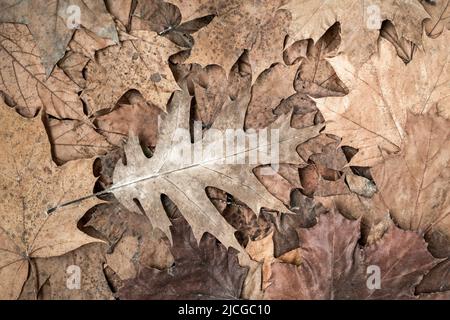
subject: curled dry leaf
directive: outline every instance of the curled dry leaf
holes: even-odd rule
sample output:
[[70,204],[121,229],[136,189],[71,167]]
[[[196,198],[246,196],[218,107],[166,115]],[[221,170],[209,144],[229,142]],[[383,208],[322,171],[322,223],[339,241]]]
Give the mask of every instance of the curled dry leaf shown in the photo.
[[[80,178],[80,172],[87,173],[92,172],[92,160],[78,160],[58,168],[53,162],[46,133],[40,117],[30,120],[23,119],[12,109],[2,104],[0,108],[1,130],[1,150],[0,163],[2,175],[1,184],[2,195],[1,199],[0,246],[0,296],[5,299],[14,299],[19,296],[29,273],[30,263],[33,259],[59,256],[88,243],[100,241],[81,232],[77,227],[77,222],[87,210],[100,201],[94,198],[61,206],[73,197],[77,199],[91,193],[94,183],[93,175],[86,174]],[[23,144],[24,139],[29,143]]]
[[124,299],[187,299],[191,300],[204,299],[239,299],[247,270],[239,266],[237,258],[237,252],[231,248],[227,250],[219,241],[209,234],[205,234],[198,243],[191,228],[178,209],[167,197],[163,197],[164,206],[172,223],[171,230],[173,242],[172,253],[175,259],[175,264],[170,268],[162,270],[148,268],[141,270],[137,277],[125,282],[124,287],[119,290],[119,298]]
[[[265,293],[265,298],[270,299],[416,299],[414,290],[422,278],[439,260],[435,259],[427,250],[426,242],[414,232],[404,231],[394,226],[386,233],[382,239],[372,245],[362,247],[357,243],[360,236],[360,220],[347,220],[334,209],[328,213],[320,216],[318,224],[311,229],[299,229],[301,265],[297,266],[276,261],[272,266],[272,274],[270,280],[270,284]],[[370,281],[369,277],[374,271],[367,272],[368,268],[376,265],[380,270],[381,289],[370,288]]]

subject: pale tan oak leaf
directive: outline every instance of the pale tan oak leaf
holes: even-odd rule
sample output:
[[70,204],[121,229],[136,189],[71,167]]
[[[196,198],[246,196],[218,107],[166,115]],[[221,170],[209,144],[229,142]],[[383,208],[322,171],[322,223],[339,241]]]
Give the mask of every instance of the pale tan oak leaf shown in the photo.
[[100,241],[81,232],[77,227],[77,223],[87,210],[101,201],[91,198],[85,201],[59,206],[73,199],[78,199],[87,194],[91,193],[95,182],[92,172],[93,160],[73,161],[59,168],[52,162],[50,146],[41,118],[25,119],[4,104],[0,102],[0,118],[2,125],[0,129],[0,147],[3,151],[0,156],[0,170],[1,174],[0,185],[1,194],[0,199],[0,299],[15,299],[19,297],[23,286],[30,273],[36,273],[33,267],[33,259],[59,256],[88,243]]
[[446,118],[450,118],[450,66],[448,44],[450,33],[446,32],[437,39],[431,39],[424,36],[423,48],[418,49],[413,60],[407,65],[397,56],[395,48],[386,39],[379,39],[379,50],[357,73],[344,56],[338,56],[329,60],[338,75],[344,82],[350,90],[349,95],[342,97],[329,97],[317,100],[317,106],[327,122],[326,132],[334,134],[343,138],[341,145],[348,145],[360,150],[350,161],[350,165],[359,166],[372,166],[381,161],[381,150],[394,153],[399,151],[405,135],[406,116],[408,111],[418,114],[426,113],[435,105],[440,115]]
[[[224,149],[225,129],[243,129],[245,114],[248,99],[239,99],[226,105],[210,129],[204,132],[203,139],[192,144],[179,129],[184,129],[188,133],[191,98],[187,92],[177,91],[172,99],[167,117],[162,122],[155,151],[151,159],[145,158],[137,138],[131,138],[125,147],[126,165],[120,162],[116,165],[113,178],[114,182],[111,190],[119,201],[130,210],[139,212],[143,209],[149,218],[153,226],[159,228],[170,237],[170,221],[166,218],[161,202],[161,193],[169,196],[182,211],[192,228],[196,239],[200,239],[204,232],[209,232],[227,247],[241,248],[234,235],[235,231],[220,214],[209,199],[205,191],[205,187],[215,187],[231,194],[237,194],[257,214],[263,206],[276,210],[286,211],[284,204],[270,194],[258,180],[253,171],[256,166],[266,163],[263,157],[250,162],[251,152],[261,150],[261,145],[257,147],[250,147],[248,142],[230,147],[225,155],[219,151]],[[290,127],[290,113],[282,116],[269,127],[269,129],[279,128],[279,163],[289,162],[295,158],[297,145],[317,135],[322,125],[298,130]],[[249,133],[242,132],[241,136],[246,141],[250,140]],[[186,160],[191,159],[184,150],[188,150],[195,157],[192,162]],[[269,134],[267,144],[272,144]],[[139,200],[140,205],[136,205],[134,199]],[[203,156],[199,149],[201,145],[203,149]]]

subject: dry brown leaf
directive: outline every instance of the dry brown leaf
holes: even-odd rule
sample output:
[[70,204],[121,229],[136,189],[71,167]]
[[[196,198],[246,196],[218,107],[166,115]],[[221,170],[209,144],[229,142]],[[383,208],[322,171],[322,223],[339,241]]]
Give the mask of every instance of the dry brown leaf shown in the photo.
[[[0,5],[0,22],[21,23],[26,24],[32,35],[37,46],[36,50],[41,58],[44,66],[46,76],[50,75],[57,62],[63,57],[69,42],[79,22],[85,28],[91,31],[100,37],[112,39],[116,44],[118,41],[118,36],[114,23],[106,10],[104,2],[99,0],[54,0],[50,1],[36,0],[27,0],[23,1],[9,0],[4,0]],[[80,15],[77,22],[76,15],[79,13]]]
[[141,94],[129,93],[123,101],[119,100],[119,105],[111,112],[96,118],[95,122],[101,132],[111,144],[119,146],[123,144],[125,138],[131,132],[138,137],[141,144],[152,149],[156,146],[159,115],[161,111],[157,107],[146,102]]
[[52,145],[52,152],[55,162],[60,165],[72,160],[90,158],[104,154],[114,147],[108,141],[93,128],[78,120],[61,120],[49,118],[47,124],[49,139]]
[[289,31],[290,41],[286,44],[291,45],[294,41],[311,38],[316,43],[326,30],[336,22],[340,22],[342,29],[342,42],[340,50],[349,60],[354,70],[358,71],[359,67],[377,50],[377,41],[381,24],[385,20],[391,20],[398,28],[399,35],[417,44],[421,44],[422,32],[421,21],[425,19],[428,15],[418,1],[400,0],[375,0],[368,2],[357,0],[291,0],[281,8],[288,10],[292,13],[292,20]]
[[[106,279],[104,272],[104,265],[105,261],[104,252],[105,245],[96,243],[85,245],[62,256],[43,259],[35,259],[34,264],[39,271],[37,287],[33,277],[30,277],[25,285],[20,299],[31,300],[39,299],[40,300],[111,300],[114,298]],[[76,278],[79,274],[79,288]]]
[[327,122],[326,132],[334,134],[343,138],[341,145],[348,145],[360,150],[352,159],[349,164],[356,166],[372,166],[381,161],[381,150],[398,153],[405,135],[405,123],[408,110],[418,114],[427,112],[436,104],[441,116],[450,117],[450,76],[448,42],[450,33],[446,32],[434,40],[424,36],[423,49],[417,51],[413,60],[405,66],[403,62],[397,58],[395,48],[387,41],[381,38],[379,53],[375,54],[357,73],[344,57],[337,57],[330,60],[334,68],[350,89],[349,95],[344,97],[330,97],[317,100],[317,105]]
[[282,64],[277,64],[265,71],[259,76],[252,88],[252,96],[247,111],[245,122],[245,129],[257,129],[266,127],[278,118],[274,112],[274,110],[282,101],[295,93],[293,84],[297,71],[297,65],[290,66],[286,66]]
[[[100,201],[92,197],[84,201],[60,206],[70,200],[77,199],[91,193],[94,183],[94,176],[89,174],[92,170],[92,160],[82,160],[71,162],[59,168],[52,161],[50,148],[45,130],[40,117],[31,120],[23,119],[12,109],[2,104],[0,108],[1,130],[1,148],[0,163],[2,175],[1,183],[2,195],[1,199],[0,246],[0,296],[5,299],[14,299],[18,297],[28,276],[30,263],[35,258],[44,258],[62,255],[85,244],[100,241],[77,230],[77,222],[89,208]],[[51,208],[56,208],[49,213]]]
[[[195,44],[187,63],[197,63],[203,66],[214,64],[222,66],[227,74],[244,51],[248,50],[250,64],[252,68],[252,82],[256,81],[259,74],[274,63],[283,63],[283,54],[284,40],[290,19],[289,11],[278,9],[282,1],[262,0],[264,1],[218,1],[216,5],[217,15],[211,23],[194,35]],[[223,32],[224,27],[228,32]]]
[[[298,229],[301,244],[300,248],[302,260],[300,266],[276,262],[272,266],[272,273],[269,286],[265,293],[265,298],[270,299],[410,299],[416,298],[414,291],[416,285],[427,272],[438,262],[427,250],[425,241],[413,232],[401,230],[394,226],[386,233],[382,239],[370,246],[360,247],[357,242],[360,236],[360,221],[354,221],[348,220],[333,210],[319,218],[319,222],[315,227],[308,229]],[[369,289],[366,283],[370,274],[366,275],[366,271],[368,266],[378,266],[380,269],[381,289]]]
[[[341,42],[340,32],[341,28],[339,23],[336,23],[330,27],[314,46],[310,47],[306,56],[301,62],[294,85],[296,91],[316,98],[330,96],[342,96],[348,94],[348,90],[342,81],[338,77],[327,59],[336,55]],[[297,45],[294,42],[293,46]]]
[[450,192],[450,121],[436,115],[414,115],[410,113],[406,125],[406,139],[401,153],[391,157],[387,157],[383,163],[372,170],[375,181],[384,202],[389,209],[390,213],[397,224],[403,229],[418,231],[423,234],[435,230],[442,232],[445,236],[450,236],[450,200],[448,196]]
[[46,113],[58,118],[63,118],[76,119],[86,121],[83,111],[83,105],[77,94],[81,89],[73,82],[56,66],[53,72],[47,79],[44,68],[41,63],[39,53],[32,36],[29,32],[26,26],[17,24],[0,24],[0,66],[1,70],[0,87],[0,96],[9,106],[14,107],[23,115],[29,117],[33,117],[38,113],[40,109],[44,108]]
[[96,60],[88,63],[86,73],[86,88],[83,92],[82,97],[87,104],[90,115],[102,110],[111,110],[126,92],[133,89],[138,91],[142,94],[146,101],[154,104],[162,110],[166,110],[166,105],[171,95],[178,87],[169,68],[168,60],[169,56],[177,52],[178,48],[175,44],[153,32],[142,31],[133,31],[129,34],[134,38],[122,42],[121,46],[115,46],[107,48],[98,52]]
[[168,198],[164,197],[162,201],[172,223],[171,230],[173,242],[172,252],[175,259],[175,264],[167,270],[143,269],[136,278],[125,282],[125,286],[119,290],[119,298],[124,299],[172,299],[193,300],[216,299],[236,299],[240,297],[247,270],[239,266],[237,258],[237,251],[231,248],[227,249],[210,234],[205,234],[198,243],[191,228],[178,209]]

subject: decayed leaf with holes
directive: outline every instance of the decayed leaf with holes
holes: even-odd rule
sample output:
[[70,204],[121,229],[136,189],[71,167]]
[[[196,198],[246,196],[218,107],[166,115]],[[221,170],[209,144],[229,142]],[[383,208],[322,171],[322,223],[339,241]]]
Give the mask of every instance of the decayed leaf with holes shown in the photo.
[[382,197],[392,216],[398,225],[405,229],[414,230],[424,233],[438,231],[445,235],[450,237],[450,200],[448,196],[450,189],[450,121],[436,115],[418,115],[408,114],[408,120],[406,126],[406,139],[401,153],[391,157],[387,157],[383,163],[372,170],[374,178]]
[[154,32],[140,30],[130,32],[131,39],[122,42],[121,46],[115,46],[107,48],[98,52],[96,61],[89,62],[86,68],[86,88],[83,92],[82,97],[87,104],[90,114],[105,109],[110,110],[115,106],[121,96],[131,89],[137,90],[144,96],[145,100],[154,104],[164,111],[172,92],[179,89],[174,79],[168,63],[169,56],[179,51],[178,47],[170,41],[158,35]]
[[[416,299],[414,289],[423,276],[438,262],[427,250],[427,246],[424,240],[414,232],[402,230],[394,226],[386,233],[382,239],[370,246],[362,247],[357,243],[360,236],[360,220],[347,220],[334,209],[328,213],[320,216],[318,224],[312,228],[306,229],[297,229],[301,244],[300,248],[301,264],[297,266],[290,264],[275,262],[272,266],[272,272],[265,298],[274,299]],[[378,266],[380,270],[381,289],[368,289],[366,271],[368,266]],[[369,275],[374,272],[370,270]]]
[[446,32],[436,39],[424,38],[422,50],[417,50],[414,59],[407,65],[397,56],[395,48],[385,39],[380,39],[380,48],[379,53],[374,55],[357,73],[343,56],[330,59],[332,65],[341,79],[346,83],[350,90],[349,95],[344,97],[329,97],[317,100],[317,106],[327,122],[326,132],[342,137],[342,145],[348,145],[360,150],[352,159],[350,164],[356,166],[372,166],[381,160],[381,149],[391,153],[398,152],[405,135],[405,128],[406,116],[408,110],[418,114],[428,112],[433,106],[437,105],[438,112],[444,117],[450,118],[450,55],[448,49],[448,44],[450,32]]
[[77,94],[80,88],[72,81],[57,66],[49,77],[46,77],[44,68],[41,63],[39,53],[32,36],[29,32],[26,26],[17,24],[0,24],[0,95],[10,107],[14,107],[23,115],[29,117],[35,116],[40,109],[45,108],[45,112],[57,118],[66,118],[82,120],[86,118],[83,112],[83,106]]
[[124,287],[119,290],[119,298],[124,299],[137,299],[141,300],[156,299],[186,299],[190,300],[213,299],[236,299],[240,297],[247,270],[239,265],[237,257],[237,251],[231,248],[227,249],[210,234],[205,234],[198,243],[189,225],[175,205],[166,197],[162,200],[172,223],[171,230],[173,242],[172,253],[175,259],[175,264],[170,268],[163,270],[148,268],[142,269],[136,278],[126,281]]
[[291,45],[294,41],[311,38],[316,43],[325,31],[336,22],[340,22],[342,27],[342,43],[340,49],[348,58],[356,71],[371,55],[377,51],[377,41],[381,24],[385,20],[391,20],[398,28],[399,35],[417,44],[421,44],[422,30],[421,23],[428,15],[418,1],[400,0],[376,0],[369,2],[357,0],[291,0],[281,8],[289,10],[292,14],[292,20],[289,31],[290,40],[286,45]]
[[430,38],[435,38],[442,34],[443,30],[446,29],[450,30],[450,0],[445,0],[433,1],[419,0],[429,15],[424,22],[424,27],[427,34]]
[[[0,201],[1,206],[0,239],[0,297],[6,299],[16,299],[20,294],[24,283],[28,276],[31,261],[35,258],[44,258],[62,255],[81,246],[98,240],[88,236],[77,229],[77,222],[87,210],[100,201],[94,198],[60,207],[56,207],[73,199],[78,199],[91,193],[95,180],[92,174],[92,160],[73,161],[59,168],[52,162],[50,147],[40,116],[32,120],[22,118],[12,109],[0,103],[0,117],[2,125],[0,129],[2,151],[0,158],[1,185],[2,195]],[[47,215],[47,210],[56,208],[55,212]]]
[[[283,61],[283,51],[284,40],[290,19],[290,13],[286,10],[278,10],[282,0],[265,0],[261,1],[234,1],[223,3],[219,1],[217,6],[220,7],[218,14],[209,25],[194,34],[195,43],[187,63],[197,63],[203,66],[214,64],[222,66],[228,75],[231,68],[245,50],[249,50],[249,58],[252,69],[252,81],[254,82],[260,73],[274,63]],[[224,28],[228,32],[223,32]]]
[[4,0],[0,5],[0,22],[21,23],[26,24],[36,42],[38,54],[41,58],[44,66],[46,75],[50,75],[57,62],[63,57],[69,42],[76,28],[77,23],[101,37],[111,39],[117,43],[118,41],[118,35],[113,20],[106,10],[104,2],[99,0],[91,0],[87,1],[79,0],[54,0],[50,1],[36,0],[27,0],[23,1],[9,0]]
[[[205,232],[209,232],[226,246],[240,247],[234,236],[234,229],[228,225],[209,200],[204,189],[209,186],[219,188],[230,194],[239,194],[240,198],[255,212],[259,212],[262,206],[281,211],[286,208],[280,201],[271,196],[268,192],[258,181],[252,171],[257,165],[275,162],[288,163],[299,159],[295,157],[295,149],[297,145],[317,135],[321,126],[311,127],[299,130],[291,128],[289,124],[289,115],[281,116],[269,129],[280,129],[272,135],[268,132],[267,141],[250,147],[250,135],[242,131],[247,99],[239,99],[226,105],[215,121],[211,129],[204,133],[203,139],[192,144],[189,137],[189,119],[191,100],[187,92],[177,91],[172,100],[168,114],[162,123],[157,145],[153,157],[148,160],[144,155],[136,139],[131,139],[125,147],[127,166],[119,162],[115,168],[113,192],[118,199],[131,210],[141,210],[132,199],[137,199],[155,227],[161,228],[168,236],[170,222],[164,214],[159,195],[163,193],[171,197],[183,213],[190,224],[197,239]],[[228,152],[223,154],[226,129],[241,130],[240,135],[245,143],[235,144],[229,143]],[[267,156],[261,158],[262,146],[278,144],[279,150],[279,159],[274,159]],[[277,132],[279,132],[279,141],[271,141]],[[256,151],[260,152],[258,157],[249,156],[256,155]],[[195,155],[193,162],[190,155]]]

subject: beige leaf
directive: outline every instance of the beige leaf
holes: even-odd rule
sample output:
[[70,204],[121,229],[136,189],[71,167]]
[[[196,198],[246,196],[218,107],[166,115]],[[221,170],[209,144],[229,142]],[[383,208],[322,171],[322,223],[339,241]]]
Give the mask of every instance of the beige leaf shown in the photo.
[[100,37],[112,39],[117,44],[118,38],[114,23],[106,10],[104,2],[99,0],[92,0],[88,1],[78,0],[53,0],[49,1],[39,0],[27,0],[23,1],[9,0],[4,0],[0,5],[0,22],[23,23],[27,25],[34,39],[37,46],[36,50],[41,58],[44,66],[46,76],[50,75],[55,65],[64,55],[67,46],[79,24],[91,31]]
[[[283,62],[283,50],[284,40],[290,18],[289,12],[285,10],[278,10],[281,1],[263,0],[265,1],[232,1],[226,4],[224,9],[219,11],[218,16],[207,26],[194,34],[195,44],[187,63],[197,63],[203,66],[214,64],[222,66],[227,74],[230,72],[231,68],[245,50],[249,50],[249,58],[252,69],[252,81],[254,82],[261,72],[277,62]],[[224,28],[228,31],[223,32]]]
[[168,63],[169,56],[177,52],[179,47],[152,31],[131,31],[130,35],[136,38],[135,40],[125,40],[121,46],[115,46],[99,51],[96,61],[91,61],[87,66],[87,81],[86,88],[83,92],[82,97],[86,102],[90,113],[94,113],[100,110],[113,108],[123,94],[132,89],[138,90],[144,96],[145,100],[154,104],[164,111],[171,95],[178,87],[174,79]]
[[53,72],[47,79],[44,68],[41,64],[39,53],[32,36],[29,32],[26,26],[15,24],[0,24],[0,97],[2,96],[7,104],[15,108],[23,115],[29,117],[35,116],[40,109],[45,108],[45,112],[57,118],[68,118],[81,120],[86,118],[83,112],[83,106],[77,94],[80,88],[73,82],[56,66]]
[[373,175],[382,197],[396,223],[404,229],[420,231],[422,233],[437,230],[448,236],[450,235],[450,203],[448,195],[450,191],[450,121],[435,115],[418,115],[408,114],[408,120],[406,128],[407,135],[402,152],[398,155],[386,158],[384,163],[373,169]]
[[[259,212],[262,206],[278,210],[285,210],[285,206],[277,199],[273,197],[257,179],[252,170],[256,166],[261,163],[261,158],[257,159],[255,164],[245,160],[251,149],[247,144],[238,152],[233,152],[235,164],[226,163],[227,157],[214,151],[223,149],[224,140],[217,137],[225,132],[218,128],[242,129],[246,105],[240,105],[233,113],[223,111],[216,120],[212,128],[205,132],[203,139],[192,144],[186,131],[177,131],[189,129],[190,98],[187,93],[177,92],[174,97],[167,117],[163,122],[153,157],[149,160],[144,156],[136,139],[130,139],[125,148],[127,165],[120,163],[115,167],[113,193],[124,205],[132,210],[140,210],[132,199],[137,198],[154,226],[159,228],[169,235],[170,221],[165,217],[160,198],[161,193],[168,195],[185,215],[197,239],[206,231],[212,234],[226,246],[240,247],[234,236],[234,230],[217,211],[205,192],[205,188],[209,186],[219,188],[230,194],[238,194],[253,212]],[[271,128],[279,128],[280,136],[280,164],[294,151],[297,145],[318,134],[319,126],[298,130],[290,127],[288,119],[290,115],[286,115],[274,123]],[[184,150],[190,150],[191,154],[196,154],[194,162],[187,162],[188,157],[183,155]],[[234,102],[225,106],[224,110],[232,110],[237,107]],[[204,151],[203,155],[198,151],[201,145]],[[231,123],[233,127],[226,127]],[[242,132],[247,140],[246,134]]]
[[317,105],[327,122],[326,132],[340,136],[344,139],[341,144],[351,146],[360,150],[349,164],[357,166],[372,166],[381,160],[381,149],[390,152],[398,152],[405,135],[405,126],[407,110],[420,114],[426,112],[436,105],[442,116],[450,117],[450,73],[448,44],[450,33],[446,32],[434,40],[424,37],[423,49],[417,51],[413,60],[405,66],[403,62],[397,57],[395,48],[386,40],[380,38],[380,46],[379,53],[374,55],[356,74],[346,59],[342,57],[331,58],[331,63],[341,79],[349,85],[350,95],[343,97],[330,97],[317,100]]
[[113,147],[103,136],[98,133],[91,127],[80,121],[74,120],[68,120],[48,119],[48,127],[49,139],[52,144],[52,151],[55,161],[60,165],[72,160],[90,158],[104,154]]
[[[0,131],[0,146],[3,151],[0,156],[1,187],[2,193],[0,201],[1,212],[0,233],[0,298],[13,299],[17,298],[28,275],[29,259],[59,256],[88,243],[98,241],[77,230],[77,222],[89,208],[100,201],[92,197],[85,201],[59,206],[73,199],[77,199],[91,193],[95,180],[93,176],[84,173],[92,171],[92,160],[83,160],[71,162],[59,168],[52,162],[50,148],[44,127],[39,117],[32,120],[23,119],[10,108],[1,103],[0,108],[0,117],[2,124]],[[48,213],[48,209],[57,208]],[[86,175],[80,177],[80,172]]]
[[291,0],[281,8],[289,10],[292,14],[292,21],[289,32],[290,40],[286,45],[291,45],[294,41],[311,38],[316,43],[325,31],[336,22],[340,22],[342,27],[342,41],[341,50],[348,58],[356,71],[377,49],[377,41],[381,24],[385,20],[391,20],[398,28],[399,35],[417,44],[421,43],[422,32],[421,21],[427,17],[427,13],[418,1],[400,0],[374,0],[369,2],[357,0]]

